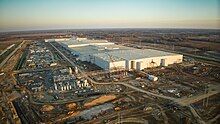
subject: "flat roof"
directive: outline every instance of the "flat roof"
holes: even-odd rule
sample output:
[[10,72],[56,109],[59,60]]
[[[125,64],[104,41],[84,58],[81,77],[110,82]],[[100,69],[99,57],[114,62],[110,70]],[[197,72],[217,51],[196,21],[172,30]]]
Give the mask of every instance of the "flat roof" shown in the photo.
[[104,45],[98,46],[92,45],[77,47],[73,47],[69,49],[73,49],[71,50],[78,52],[81,54],[88,54],[92,55],[90,54],[102,53],[112,51],[124,50],[131,49],[131,48],[123,46],[112,44],[114,45]]
[[83,39],[79,40],[73,39],[69,39],[71,40],[62,41],[58,41],[61,43],[66,44],[69,48],[75,52],[78,52],[79,54],[86,55],[92,55],[100,58],[107,61],[112,61],[110,60],[114,59],[114,61],[127,60],[134,60],[148,58],[159,57],[166,56],[181,55],[179,54],[178,54],[167,52],[157,50],[149,49],[138,49],[124,46],[118,45],[115,44],[106,40],[93,40]]
[[104,52],[106,53],[101,53],[93,54],[93,56],[100,58],[106,61],[111,62],[123,61],[125,59],[115,56],[114,56],[110,54],[107,53],[109,52]]
[[[181,55],[179,54],[178,54],[167,52],[157,50],[149,49],[140,50],[140,49],[131,48],[131,49],[124,50],[110,51],[109,50],[108,54],[115,57],[120,58],[124,60],[134,60],[148,58],[159,57],[166,56]],[[101,57],[107,54],[105,53],[101,53],[94,55],[97,56],[101,56]],[[106,60],[108,60],[107,58]]]
[[72,47],[81,45],[84,46],[82,45],[87,46],[87,45],[98,44],[96,45],[100,44],[104,44],[102,45],[109,44],[115,44],[111,42],[109,42],[106,40],[92,40],[84,39],[86,40],[81,40],[69,39],[71,40],[59,41],[59,42],[68,46],[68,47]]

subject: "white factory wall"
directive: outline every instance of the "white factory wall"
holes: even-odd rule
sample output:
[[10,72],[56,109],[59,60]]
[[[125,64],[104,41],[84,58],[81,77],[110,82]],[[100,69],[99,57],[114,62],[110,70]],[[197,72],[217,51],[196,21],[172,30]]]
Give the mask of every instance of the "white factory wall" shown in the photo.
[[123,61],[118,61],[116,62],[110,62],[109,68],[111,69],[115,69],[113,68],[117,67],[117,69],[125,69],[126,67],[125,66],[126,64],[125,63],[127,62]]
[[168,65],[176,63],[181,63],[183,60],[183,55],[175,55],[171,56],[168,56],[166,61]]
[[49,42],[56,41],[54,39],[45,39],[45,42]]
[[[107,42],[95,42],[95,40],[90,41],[92,42],[79,44],[71,45],[67,45],[61,42],[59,43],[62,45],[67,48],[69,47],[69,49],[73,52],[70,52],[76,54],[74,55],[79,55],[79,59],[82,61],[87,61],[93,63],[102,68],[106,70],[110,69],[112,68],[113,70],[114,66],[115,66],[119,68],[125,68],[129,70],[133,69],[140,70],[147,68],[161,66],[167,66],[174,63],[178,63],[182,62],[183,56],[183,55],[176,54],[174,55],[161,56],[157,57],[145,58],[131,60],[119,61],[112,63],[108,60],[106,60],[97,56],[94,56],[92,52],[91,55],[78,52],[78,51],[71,50],[70,46],[71,47],[76,47],[83,46],[92,45],[96,46],[98,50],[103,48],[99,46],[106,45],[111,45],[115,43]],[[126,55],[124,58],[125,59],[126,59]],[[83,40],[85,39],[81,39],[79,40]],[[143,53],[141,54],[146,54],[144,53]],[[63,38],[62,40],[64,40]],[[123,58],[123,56],[121,57]]]
[[100,67],[104,69],[104,70],[108,70],[109,68],[109,62],[105,61],[102,59],[98,57],[94,56],[94,61],[93,59],[94,64],[95,64]]
[[72,38],[63,38],[59,39],[53,39],[56,41],[67,41],[71,39]]
[[81,47],[91,45],[89,44],[80,44],[76,45],[69,45],[67,46],[71,48],[76,47]]
[[110,42],[107,42],[103,43],[91,43],[88,45],[114,45],[114,43]]
[[146,58],[135,60],[126,60],[126,66],[125,64],[126,69],[130,70],[134,69],[137,70],[141,70],[145,68],[148,68],[162,66],[167,66],[171,64],[177,63],[181,63],[183,58],[183,55],[174,55],[170,56],[166,56],[158,57]]
[[86,43],[80,44],[68,45],[68,47],[72,48],[76,47],[80,47],[92,45],[96,45],[100,46],[105,45],[114,45],[114,43],[110,42],[106,42],[104,43]]
[[125,68],[125,61],[121,60],[123,61],[117,61],[113,62],[107,61],[101,58],[95,56],[95,57],[92,58],[94,59],[90,59],[91,62],[104,69],[105,70],[114,69],[116,66],[119,70],[119,68],[122,69],[120,68]]
[[80,41],[87,40],[87,38],[76,38],[76,40]]
[[71,39],[69,38],[62,38],[58,39],[45,39],[45,43],[46,42],[59,41],[57,42],[62,41],[67,41]]

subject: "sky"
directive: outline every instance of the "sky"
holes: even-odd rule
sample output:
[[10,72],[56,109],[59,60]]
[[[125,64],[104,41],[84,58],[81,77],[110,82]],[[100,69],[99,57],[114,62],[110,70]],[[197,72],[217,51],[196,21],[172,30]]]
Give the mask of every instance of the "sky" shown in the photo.
[[0,0],[0,31],[3,32],[8,31],[31,30],[63,29],[80,29],[103,28],[177,28],[216,29],[220,29],[220,0]]

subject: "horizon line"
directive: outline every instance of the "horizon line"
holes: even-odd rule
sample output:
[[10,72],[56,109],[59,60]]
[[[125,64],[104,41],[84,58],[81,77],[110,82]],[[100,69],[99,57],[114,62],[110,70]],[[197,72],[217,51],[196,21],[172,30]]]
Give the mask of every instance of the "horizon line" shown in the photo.
[[168,27],[170,28],[163,27],[159,28],[159,27],[150,28],[146,27],[140,28],[141,27],[131,28],[127,27],[129,28],[124,27],[126,28],[120,27],[121,28],[113,27],[107,27],[103,28],[56,28],[52,29],[54,28],[48,29],[35,29],[31,30],[33,29],[22,30],[18,30],[4,31],[0,31],[0,33],[8,33],[23,32],[29,32],[34,31],[32,32],[41,31],[48,31],[63,30],[101,30],[106,29],[104,30],[115,29],[174,29],[178,30],[178,29],[182,30],[180,29],[187,30],[220,30],[220,28],[187,28],[181,27],[183,28],[179,27]]

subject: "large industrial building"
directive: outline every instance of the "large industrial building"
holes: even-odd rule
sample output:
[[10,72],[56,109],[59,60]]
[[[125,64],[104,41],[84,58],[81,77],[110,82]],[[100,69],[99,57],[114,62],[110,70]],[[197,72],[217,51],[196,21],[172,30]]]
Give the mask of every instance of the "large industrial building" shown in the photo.
[[116,69],[137,70],[141,70],[145,68],[155,67],[160,66],[167,66],[171,64],[177,63],[181,63],[183,58],[183,55],[167,52],[150,49],[138,49],[117,45],[113,43],[106,40],[91,40],[84,38],[72,38],[70,39],[56,39],[44,40],[47,41],[56,41],[66,48],[70,50],[71,50],[72,54],[76,55],[81,61],[85,61],[93,63],[102,68],[105,70]]

